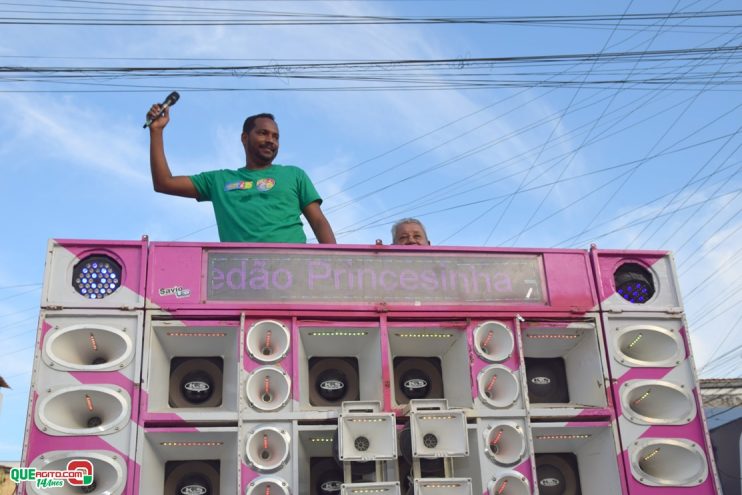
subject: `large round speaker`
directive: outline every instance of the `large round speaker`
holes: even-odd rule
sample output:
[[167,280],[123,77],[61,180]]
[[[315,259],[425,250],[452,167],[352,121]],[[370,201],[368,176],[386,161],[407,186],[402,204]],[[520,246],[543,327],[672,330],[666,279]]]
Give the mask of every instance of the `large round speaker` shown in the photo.
[[166,463],[165,470],[165,482],[164,495],[188,495],[192,494],[207,495],[219,495],[220,491],[220,475],[217,461],[209,461],[194,460],[190,461],[170,461]]
[[[402,429],[399,433],[398,440],[399,452],[407,465],[412,467],[413,459],[411,430],[409,426]],[[421,475],[425,477],[445,477],[445,470],[444,463],[442,458],[434,459],[430,459],[420,458],[420,463]]]
[[512,406],[518,398],[520,390],[517,378],[509,369],[501,365],[490,365],[479,372],[477,379],[479,394],[480,399],[487,405],[493,408],[507,408]]
[[624,417],[634,423],[643,425],[652,424],[665,424],[672,425],[687,424],[695,418],[696,414],[695,400],[691,392],[677,384],[668,381],[656,380],[629,380],[623,384],[620,390],[620,395]]
[[407,404],[412,399],[431,399],[444,397],[443,383],[440,358],[434,357],[395,357],[393,362],[394,372],[394,386],[395,400],[397,404]]
[[505,472],[489,482],[487,488],[487,495],[531,495],[530,485],[527,478],[518,472],[512,471],[510,472]]
[[283,407],[288,401],[290,397],[291,387],[291,383],[289,375],[281,368],[274,366],[264,366],[254,370],[247,378],[245,386],[245,391],[248,403],[257,410],[266,412],[275,411]]
[[272,320],[262,320],[253,324],[248,331],[246,341],[246,345],[249,356],[254,360],[265,364],[277,362],[282,359],[287,355],[290,344],[290,334],[288,329],[282,323]]
[[653,325],[631,325],[631,326],[615,328],[614,337],[614,358],[621,363],[630,367],[675,367],[686,357],[682,337],[677,331]]
[[694,442],[683,439],[650,438],[639,440],[630,446],[629,452],[632,474],[639,482],[649,486],[669,486],[686,487],[699,485],[705,481],[708,475],[708,465],[706,457],[702,449]]
[[477,354],[484,359],[491,362],[501,362],[507,359],[512,355],[514,347],[514,341],[512,332],[503,323],[496,321],[488,321],[477,326],[473,333],[473,338],[474,348]]
[[525,363],[528,392],[528,398],[531,403],[569,403],[569,395],[565,364],[564,359],[560,357],[554,358],[533,358],[525,357]]
[[221,405],[222,401],[223,375],[223,362],[221,358],[213,357],[176,357],[171,360],[171,371],[169,383],[169,403],[172,408],[194,408],[217,407]]
[[267,494],[274,495],[290,495],[289,484],[283,479],[279,477],[269,476],[260,477],[250,481],[245,495],[263,495]]
[[310,491],[309,495],[336,495],[340,493],[341,486],[344,481],[344,477],[343,470],[335,459],[327,457],[310,458]]
[[47,470],[65,470],[69,461],[81,459],[90,461],[93,465],[93,484],[86,487],[71,488],[67,483],[62,487],[37,488],[33,483],[26,483],[26,487],[29,493],[36,495],[50,494],[67,495],[74,493],[96,495],[119,495],[124,492],[127,476],[126,464],[123,459],[114,452],[96,451],[50,451],[33,460],[29,467]]
[[276,471],[285,465],[289,456],[290,435],[284,430],[270,426],[263,426],[255,429],[248,434],[245,449],[248,464],[256,470],[264,473]]
[[79,324],[52,331],[46,336],[42,357],[45,363],[52,368],[63,371],[101,371],[118,370],[129,364],[134,356],[134,346],[131,338],[125,333],[119,329],[111,326],[91,324]]
[[540,495],[581,495],[581,488],[576,456],[570,453],[551,453],[547,454],[535,454],[538,487]]
[[309,401],[312,406],[336,407],[345,401],[355,401],[360,399],[360,388],[357,359],[347,357],[314,357],[309,360]]
[[81,435],[93,435],[97,436],[115,433],[129,423],[131,414],[131,399],[125,390],[109,385],[78,385],[55,390],[40,400],[36,408],[35,422],[38,428],[47,434],[56,436]]
[[526,441],[524,433],[520,425],[508,423],[499,423],[487,427],[484,432],[484,438],[486,447],[485,452],[488,457],[496,463],[502,465],[511,465],[515,464],[521,460],[525,454],[526,448]]

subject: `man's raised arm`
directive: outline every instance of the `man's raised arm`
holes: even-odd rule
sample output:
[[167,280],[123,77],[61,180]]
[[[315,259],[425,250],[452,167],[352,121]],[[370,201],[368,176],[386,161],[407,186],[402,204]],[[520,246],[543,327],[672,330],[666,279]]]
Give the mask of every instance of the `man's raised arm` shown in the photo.
[[198,192],[188,176],[173,176],[169,168],[165,154],[164,147],[163,132],[165,127],[169,121],[169,109],[165,109],[163,115],[157,118],[162,109],[160,104],[154,104],[151,108],[147,116],[152,122],[149,127],[150,133],[150,164],[154,190],[161,193],[172,195],[194,198],[198,198]]

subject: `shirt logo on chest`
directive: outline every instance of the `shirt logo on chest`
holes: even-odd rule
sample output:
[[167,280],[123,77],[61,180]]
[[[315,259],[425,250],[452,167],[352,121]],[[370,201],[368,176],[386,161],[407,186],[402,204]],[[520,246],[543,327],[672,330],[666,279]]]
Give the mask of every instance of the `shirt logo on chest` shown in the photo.
[[265,178],[257,181],[256,186],[257,184],[257,189],[262,192],[267,191],[273,188],[275,184],[275,179],[271,178]]
[[253,185],[253,181],[236,181],[238,182],[233,182],[225,184],[224,191],[245,190],[252,189]]

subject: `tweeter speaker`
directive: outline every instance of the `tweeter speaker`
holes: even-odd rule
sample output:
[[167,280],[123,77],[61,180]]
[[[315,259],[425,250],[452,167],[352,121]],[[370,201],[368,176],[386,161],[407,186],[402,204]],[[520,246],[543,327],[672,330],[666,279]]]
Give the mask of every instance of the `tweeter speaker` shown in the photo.
[[518,399],[520,392],[520,388],[517,377],[507,368],[501,365],[490,365],[479,372],[477,381],[479,396],[483,403],[492,408],[508,408],[513,406]]
[[535,454],[538,487],[540,495],[582,495],[579,472],[576,455],[572,453],[545,453],[543,454]]
[[312,406],[320,406],[339,407],[343,401],[358,401],[360,397],[360,387],[358,371],[358,359],[351,357],[314,357],[309,359],[309,382],[310,386],[309,401]]
[[174,408],[195,408],[218,407],[222,402],[223,376],[224,363],[222,357],[176,357],[171,360],[169,387],[169,405]]
[[497,464],[505,466],[510,466],[516,464],[524,457],[527,447],[526,438],[523,430],[519,424],[503,422],[489,425],[484,429],[484,440],[486,448],[485,453],[491,460]]
[[278,321],[270,320],[261,320],[251,325],[247,333],[246,342],[246,347],[249,355],[252,360],[265,364],[270,364],[281,360],[287,355],[290,345],[290,333],[286,326]]
[[523,475],[514,471],[503,473],[499,476],[488,483],[486,495],[531,495],[531,490],[527,478]]
[[248,434],[245,447],[246,457],[250,466],[260,473],[269,473],[281,469],[287,462],[289,457],[290,447],[290,434],[281,428],[270,426],[261,426],[254,429]]
[[164,494],[169,495],[196,494],[203,495],[219,495],[220,491],[220,464],[218,460],[191,460],[187,461],[170,461],[165,463],[165,477]]
[[486,321],[477,326],[473,333],[473,342],[476,353],[485,360],[491,362],[501,362],[506,360],[513,354],[514,346],[514,340],[512,331],[502,323],[497,321]]
[[289,375],[281,368],[274,366],[264,366],[254,370],[247,378],[245,386],[245,391],[247,400],[251,407],[261,412],[271,412],[282,408],[288,402],[291,392],[291,383]]
[[252,480],[249,484],[245,495],[290,495],[289,485],[286,481],[279,477],[269,476],[261,477]]

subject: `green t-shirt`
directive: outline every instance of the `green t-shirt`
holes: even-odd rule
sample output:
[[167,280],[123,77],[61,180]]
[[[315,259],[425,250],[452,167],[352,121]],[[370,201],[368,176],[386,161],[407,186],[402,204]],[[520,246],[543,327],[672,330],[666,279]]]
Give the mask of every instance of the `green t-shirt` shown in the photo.
[[218,170],[205,172],[189,177],[198,192],[198,201],[212,201],[221,242],[307,243],[300,216],[303,209],[313,202],[322,200],[305,172],[297,167],[274,164],[264,169],[250,170],[245,167],[234,170]]

